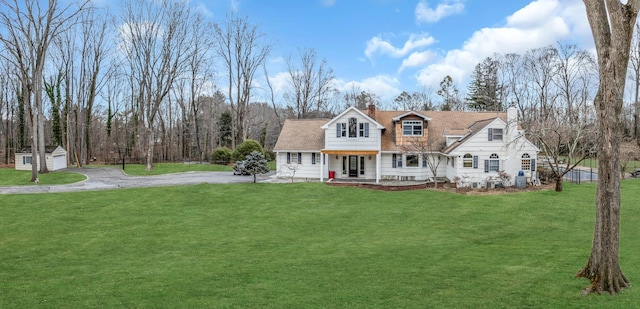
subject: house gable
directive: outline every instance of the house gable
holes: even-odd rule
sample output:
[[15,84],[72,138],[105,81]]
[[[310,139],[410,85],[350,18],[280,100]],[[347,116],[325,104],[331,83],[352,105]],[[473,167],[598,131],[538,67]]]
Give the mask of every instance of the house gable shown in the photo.
[[380,146],[380,134],[385,127],[358,109],[351,107],[322,126],[325,132],[325,141],[324,150],[347,150],[351,151],[358,150],[367,150],[378,151]]
[[354,112],[376,126],[376,129],[384,129],[385,127],[376,121],[360,110],[352,106],[347,109],[337,116],[332,119],[328,122],[322,126],[322,129],[327,129],[332,125],[339,120],[343,120],[345,116],[346,115]]

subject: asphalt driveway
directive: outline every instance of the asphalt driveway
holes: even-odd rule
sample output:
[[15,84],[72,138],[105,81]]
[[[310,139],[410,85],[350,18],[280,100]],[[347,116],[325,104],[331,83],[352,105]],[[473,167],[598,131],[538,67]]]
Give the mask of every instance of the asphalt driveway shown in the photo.
[[[68,169],[67,172],[73,172],[85,175],[87,179],[83,181],[71,184],[59,185],[40,185],[10,186],[0,187],[0,194],[21,194],[44,193],[85,191],[104,190],[125,188],[154,187],[184,185],[191,185],[205,183],[213,184],[228,183],[246,183],[254,181],[252,176],[241,176],[235,175],[231,172],[190,172],[169,174],[152,176],[130,176],[125,174],[122,170],[113,168],[80,168],[76,169]],[[257,181],[263,181],[269,179],[268,175],[259,175]]]

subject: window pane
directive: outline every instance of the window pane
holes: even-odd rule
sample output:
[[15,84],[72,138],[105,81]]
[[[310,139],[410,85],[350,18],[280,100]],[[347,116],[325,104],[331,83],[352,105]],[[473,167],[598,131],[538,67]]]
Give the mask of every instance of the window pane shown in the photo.
[[419,161],[419,160],[417,155],[407,155],[406,158],[406,166],[409,167],[418,167]]
[[349,117],[349,136],[350,138],[354,138],[357,137],[357,120],[355,117],[351,117],[350,119]]
[[464,155],[463,160],[463,167],[465,167],[469,168],[473,167],[473,157],[472,155],[467,153],[467,154]]

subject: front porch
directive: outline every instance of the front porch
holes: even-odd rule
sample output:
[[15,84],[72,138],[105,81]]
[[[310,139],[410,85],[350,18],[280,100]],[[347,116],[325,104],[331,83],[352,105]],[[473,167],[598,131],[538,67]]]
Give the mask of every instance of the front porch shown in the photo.
[[380,152],[376,150],[328,150],[324,149],[322,153],[325,159],[326,164],[322,164],[320,180],[324,182],[324,179],[349,180],[380,183]]

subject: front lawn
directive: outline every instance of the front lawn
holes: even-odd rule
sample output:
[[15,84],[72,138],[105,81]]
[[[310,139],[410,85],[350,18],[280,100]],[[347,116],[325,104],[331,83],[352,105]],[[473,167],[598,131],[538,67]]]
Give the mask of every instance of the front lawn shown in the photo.
[[[321,183],[205,185],[37,195],[5,195],[0,204],[0,308],[75,308],[98,307],[137,308],[587,308],[634,308],[640,301],[640,290],[635,286],[616,296],[580,296],[580,291],[589,282],[572,277],[586,262],[590,251],[594,218],[594,184],[566,184],[562,194],[550,191],[497,195],[471,196],[425,190],[389,192],[327,186]],[[620,262],[627,277],[636,286],[640,281],[640,248],[637,244],[640,226],[640,181],[623,181],[623,195]]]
[[[39,182],[40,185],[45,185],[68,184],[78,182],[86,179],[86,177],[77,173],[61,171],[56,171],[43,174],[38,174]],[[0,168],[0,186],[30,185],[35,185],[35,183],[30,181],[31,179],[31,171],[18,171],[12,168]]]
[[[151,172],[146,170],[146,164],[125,164],[125,173],[135,176],[143,176],[167,174],[174,173],[196,171],[232,171],[232,167],[227,165],[207,164],[197,164],[175,163],[154,163],[154,168]],[[115,168],[122,168],[122,165],[116,165]]]

